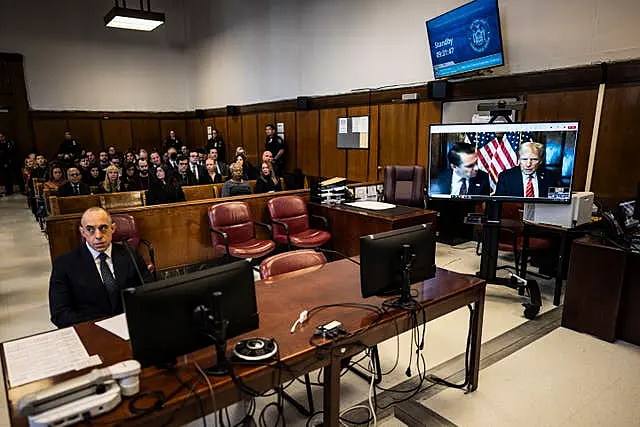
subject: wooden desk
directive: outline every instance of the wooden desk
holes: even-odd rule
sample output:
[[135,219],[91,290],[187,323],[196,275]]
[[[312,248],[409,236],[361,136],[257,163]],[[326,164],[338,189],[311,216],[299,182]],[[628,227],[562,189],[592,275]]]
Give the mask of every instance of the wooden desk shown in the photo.
[[593,237],[584,237],[573,242],[562,321],[562,326],[575,330],[588,333],[608,341],[619,339],[635,344],[640,345],[640,274],[640,255],[621,248],[604,239]]
[[435,223],[437,216],[437,212],[417,208],[401,207],[404,213],[397,215],[386,215],[378,211],[359,209],[344,205],[336,205],[332,206],[314,203],[308,203],[309,213],[327,218],[332,236],[330,243],[335,250],[348,256],[354,256],[360,254],[360,244],[359,240],[361,236],[383,232],[407,227],[424,223]]
[[[404,311],[395,311],[372,325],[375,316],[368,311],[350,308],[339,308],[320,311],[292,335],[289,331],[290,326],[302,310],[326,304],[352,302],[364,302],[381,306],[383,299],[375,297],[364,300],[360,296],[359,268],[347,259],[307,270],[286,274],[256,283],[257,302],[260,315],[260,328],[239,338],[254,336],[274,337],[278,342],[281,359],[289,368],[281,370],[281,383],[324,366],[324,396],[325,426],[338,426],[341,360],[363,351],[362,343],[370,347],[396,335],[396,324],[400,333],[410,329],[410,314]],[[472,327],[470,372],[471,376],[470,392],[477,389],[485,292],[486,282],[473,277],[438,269],[435,278],[413,285],[417,298],[426,309],[428,322],[469,304],[475,305]],[[106,366],[131,358],[130,344],[88,322],[74,326],[90,354],[101,355]],[[161,425],[173,417],[172,426],[198,419],[201,413],[197,401],[188,391],[182,390],[161,409],[141,419],[126,420],[120,425]],[[17,413],[17,402],[23,396],[82,373],[62,375],[14,388],[9,387],[7,378],[5,356],[1,353],[8,407],[13,426],[24,427],[28,421]],[[238,401],[240,397],[232,381],[228,378],[210,377],[215,396],[216,408],[212,403],[208,386],[202,381],[195,389],[208,413]],[[236,373],[246,384],[259,391],[266,391],[277,385],[278,376],[275,367],[237,365]],[[324,323],[338,319],[350,333],[362,332],[355,337],[346,337],[335,343],[330,342],[319,348],[310,345],[308,341],[316,325]],[[167,396],[180,386],[173,375],[153,367],[143,369],[141,380],[141,391],[163,391]],[[184,381],[198,377],[193,361],[206,368],[213,363],[213,348],[189,354],[187,362],[181,357],[176,371]],[[113,411],[98,418],[97,423],[114,423],[129,417],[128,398],[124,398],[122,403]]]

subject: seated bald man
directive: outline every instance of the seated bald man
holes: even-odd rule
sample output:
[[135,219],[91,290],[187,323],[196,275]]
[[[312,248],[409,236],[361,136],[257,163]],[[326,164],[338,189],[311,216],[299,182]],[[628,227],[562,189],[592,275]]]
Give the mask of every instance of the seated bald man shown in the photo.
[[121,291],[126,288],[138,286],[142,284],[133,262],[132,257],[135,261],[145,283],[152,281],[152,276],[141,256],[132,249],[128,255],[127,248],[119,244],[112,244],[112,236],[116,226],[108,212],[101,208],[94,207],[84,211],[79,229],[85,241],[75,249],[56,258],[53,264],[53,269],[50,280],[49,300],[51,320],[58,328],[67,327],[85,321],[121,314],[123,310]]

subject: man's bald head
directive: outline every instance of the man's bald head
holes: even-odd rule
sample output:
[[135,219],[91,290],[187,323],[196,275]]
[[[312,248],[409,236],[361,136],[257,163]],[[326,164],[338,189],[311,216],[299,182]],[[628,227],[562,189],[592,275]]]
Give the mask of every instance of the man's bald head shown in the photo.
[[115,231],[116,226],[108,212],[102,208],[98,207],[93,207],[86,210],[83,214],[81,218],[80,232],[87,242],[90,247],[99,252],[104,252],[111,244],[113,232]]

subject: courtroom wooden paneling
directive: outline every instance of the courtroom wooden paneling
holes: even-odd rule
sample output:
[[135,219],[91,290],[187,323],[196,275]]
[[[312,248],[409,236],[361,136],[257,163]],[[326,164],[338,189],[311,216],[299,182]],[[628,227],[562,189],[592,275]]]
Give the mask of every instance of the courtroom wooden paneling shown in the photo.
[[162,140],[160,130],[160,122],[156,119],[131,119],[132,138],[133,144],[137,151],[144,149],[149,153],[155,148],[161,148],[162,144]]
[[231,163],[234,161],[233,156],[237,147],[242,145],[242,135],[243,131],[242,122],[241,116],[228,116],[226,120],[228,131],[228,138],[225,139],[227,151],[227,163]]
[[[91,119],[70,119],[68,123],[68,127],[72,134],[86,151],[93,151],[97,158],[98,152],[104,148],[102,145],[102,138],[100,121]],[[59,140],[62,141],[63,137]]]
[[102,121],[102,131],[103,141],[105,148],[114,145],[117,151],[121,151],[123,152],[131,147],[132,143],[131,120],[129,119],[110,119]]
[[[267,202],[272,198],[284,195],[298,195],[308,202],[309,190],[292,190],[283,192],[192,201],[172,204],[112,209],[111,214],[126,213],[133,216],[138,226],[141,238],[149,240],[153,245],[156,252],[156,267],[161,270],[190,265],[214,259],[215,255],[212,247],[207,216],[207,209],[214,204],[238,200],[245,201],[249,206],[255,220],[269,223],[270,219],[267,208]],[[52,259],[76,247],[79,241],[78,226],[82,213],[75,213],[66,215],[52,216],[47,219],[47,233],[49,237],[50,254]],[[259,236],[266,237],[263,231],[259,230]]]
[[640,181],[640,168],[634,164],[640,150],[640,89],[640,85],[627,85],[623,86],[607,87],[605,94],[591,190],[595,192],[596,196],[604,201],[609,208],[613,208],[616,202],[625,199],[634,199],[637,191],[637,186]]
[[33,125],[34,133],[37,144],[36,149],[50,159],[54,158],[64,137],[64,133],[67,129],[68,125],[67,120],[61,119],[47,119],[43,120],[34,120]]
[[544,121],[565,121],[580,120],[580,132],[578,144],[576,148],[574,175],[574,190],[584,190],[591,144],[593,126],[594,122],[598,90],[594,89],[560,92],[528,94],[526,98],[527,106],[525,113],[525,121],[529,122]]
[[319,166],[320,162],[319,159],[320,155],[319,148],[320,143],[319,136],[319,112],[317,111],[298,111],[296,114],[297,130],[296,134],[297,144],[297,165],[306,175],[315,176],[319,176],[320,172]]
[[206,146],[207,140],[207,132],[202,120],[200,119],[188,119],[187,122],[186,138],[189,147],[194,147],[201,148]]
[[255,166],[258,160],[261,156],[258,152],[258,128],[257,115],[255,114],[242,115],[242,145],[245,150],[248,160]]
[[347,150],[337,148],[337,121],[339,117],[346,117],[346,109],[341,108],[339,109],[326,109],[320,110],[320,176],[329,177],[346,177],[346,170],[347,166],[346,161]]
[[297,167],[297,151],[296,128],[296,113],[292,111],[288,112],[277,112],[275,119],[276,123],[284,123],[284,138],[286,146],[285,151],[285,171],[291,171]]
[[390,165],[410,165],[416,163],[417,147],[418,109],[418,104],[386,104],[380,106],[380,130],[379,165],[383,167]]
[[379,131],[379,109],[377,105],[372,106],[354,107],[349,107],[347,112],[349,117],[364,116],[369,116],[369,150],[347,150],[347,179],[361,182],[378,179],[377,178]]
[[429,145],[429,126],[432,124],[439,124],[442,120],[442,104],[439,102],[421,102],[419,105],[419,118],[417,144],[417,155],[416,164],[424,166],[426,168],[428,167]]
[[182,119],[160,119],[161,138],[163,142],[163,144],[169,133],[170,130],[174,130],[178,138],[182,139],[183,145],[185,142],[188,147],[189,145],[189,141],[186,141],[186,120]]

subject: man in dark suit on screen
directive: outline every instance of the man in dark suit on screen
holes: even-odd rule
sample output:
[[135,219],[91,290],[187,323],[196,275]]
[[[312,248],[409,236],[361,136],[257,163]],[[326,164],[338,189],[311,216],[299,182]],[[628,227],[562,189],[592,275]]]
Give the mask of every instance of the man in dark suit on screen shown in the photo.
[[544,145],[536,142],[528,142],[520,145],[519,150],[519,166],[504,171],[499,174],[494,196],[528,197],[529,198],[548,197],[548,190],[552,180],[541,165],[544,163]]
[[[51,321],[59,328],[66,327],[86,321],[120,314],[124,311],[120,292],[125,288],[138,286],[151,281],[152,276],[140,255],[133,250],[118,244],[112,244],[112,236],[116,226],[108,212],[101,208],[93,207],[84,212],[79,229],[85,240],[79,247],[58,257],[53,263],[53,268],[50,280],[49,299]],[[138,269],[134,264],[134,259]]]
[[431,194],[449,194],[453,196],[482,195],[489,195],[491,190],[489,180],[489,175],[478,168],[478,160],[475,148],[473,145],[465,143],[455,143],[446,156],[450,167],[443,171],[431,185]]

